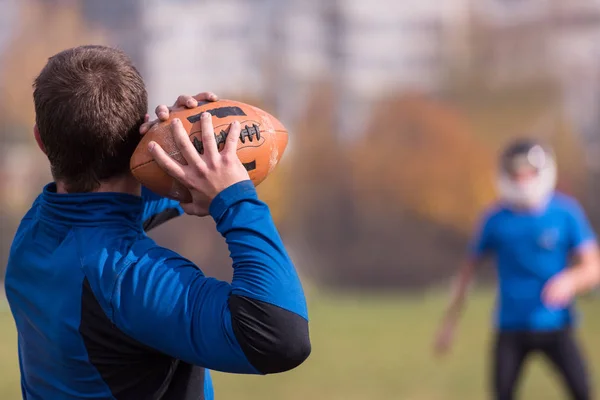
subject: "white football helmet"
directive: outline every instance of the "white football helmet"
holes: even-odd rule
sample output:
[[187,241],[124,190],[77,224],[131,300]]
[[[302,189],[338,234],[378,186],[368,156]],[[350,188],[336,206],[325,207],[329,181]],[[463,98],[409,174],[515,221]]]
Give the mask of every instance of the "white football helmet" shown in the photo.
[[527,139],[520,139],[509,144],[501,154],[497,179],[497,189],[501,200],[518,207],[533,208],[540,206],[554,193],[557,179],[557,170],[555,158],[551,149],[538,141]]

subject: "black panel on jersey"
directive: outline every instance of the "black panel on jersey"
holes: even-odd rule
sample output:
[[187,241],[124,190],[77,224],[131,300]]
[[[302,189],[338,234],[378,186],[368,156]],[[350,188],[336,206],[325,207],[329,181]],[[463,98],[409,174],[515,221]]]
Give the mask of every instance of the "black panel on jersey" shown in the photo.
[[83,283],[81,303],[81,321],[79,330],[86,348],[90,363],[94,365],[114,396],[118,400],[137,400],[150,399],[173,400],[204,400],[204,368],[192,366],[157,351],[139,342],[120,331],[106,315],[94,295],[86,277]]
[[284,372],[292,369],[298,366],[307,359],[311,351],[311,345],[309,337],[308,321],[297,314],[268,303],[242,296],[232,295],[229,300],[229,305],[232,318],[232,326],[237,339],[248,360],[259,372],[266,374]]
[[143,222],[143,228],[146,232],[174,218],[179,216],[179,210],[175,208],[170,208],[152,216]]

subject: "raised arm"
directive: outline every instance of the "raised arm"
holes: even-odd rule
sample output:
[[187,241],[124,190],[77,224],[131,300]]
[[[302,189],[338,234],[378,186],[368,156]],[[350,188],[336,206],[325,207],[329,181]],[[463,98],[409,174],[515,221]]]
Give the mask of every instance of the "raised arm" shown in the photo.
[[210,212],[217,224],[217,228],[227,241],[233,263],[234,272],[231,284],[206,277],[196,266],[173,252],[156,246],[148,239],[149,248],[136,250],[140,259],[123,270],[114,289],[111,304],[114,324],[127,334],[149,346],[186,362],[219,371],[252,374],[266,374],[286,371],[299,365],[311,354],[306,303],[301,283],[273,222],[267,206],[258,199],[253,184],[249,181],[243,181],[224,190],[211,203]]
[[238,139],[241,128],[238,122],[233,123],[222,151],[217,148],[211,115],[203,112],[201,120],[203,155],[196,151],[180,121],[175,119],[171,124],[174,141],[186,162],[182,164],[175,161],[155,142],[149,142],[149,150],[163,170],[188,188],[193,202],[181,205],[186,213],[199,216],[212,215],[219,231],[226,239],[233,263],[234,275],[231,284],[207,278],[194,265],[171,252],[157,247],[135,250],[131,264],[123,269],[112,296],[113,321],[120,329],[147,345],[190,363],[216,370],[243,373],[269,373],[286,371],[299,365],[310,353],[306,304],[300,281],[283,245],[266,205],[258,200],[254,186],[236,153]]

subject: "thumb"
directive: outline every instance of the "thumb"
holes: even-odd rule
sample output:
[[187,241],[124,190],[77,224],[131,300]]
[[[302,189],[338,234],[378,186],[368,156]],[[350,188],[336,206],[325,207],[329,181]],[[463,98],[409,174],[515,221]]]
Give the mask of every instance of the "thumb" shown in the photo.
[[194,215],[194,210],[195,206],[194,203],[190,203],[180,203],[180,205],[184,212],[189,215]]
[[202,217],[209,215],[208,209],[204,209],[193,202],[189,202],[191,203],[180,203],[181,208],[183,209],[186,214],[191,215]]

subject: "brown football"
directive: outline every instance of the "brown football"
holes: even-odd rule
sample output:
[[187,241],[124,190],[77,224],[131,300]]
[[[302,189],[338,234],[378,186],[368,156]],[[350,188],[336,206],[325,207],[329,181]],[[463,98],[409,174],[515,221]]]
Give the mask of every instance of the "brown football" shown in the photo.
[[281,122],[267,112],[248,104],[229,100],[222,100],[214,102],[206,102],[193,109],[175,109],[171,111],[169,120],[156,125],[145,134],[130,160],[130,168],[135,178],[156,194],[184,202],[191,202],[191,195],[185,187],[165,173],[156,163],[146,147],[150,141],[155,141],[176,161],[186,164],[174,141],[169,125],[171,119],[180,118],[194,146],[199,152],[203,152],[201,137],[200,115],[204,112],[208,112],[212,115],[215,137],[221,152],[231,123],[236,120],[240,122],[242,130],[238,140],[237,155],[246,168],[253,183],[257,186],[275,169],[285,150],[288,142],[288,132]]

